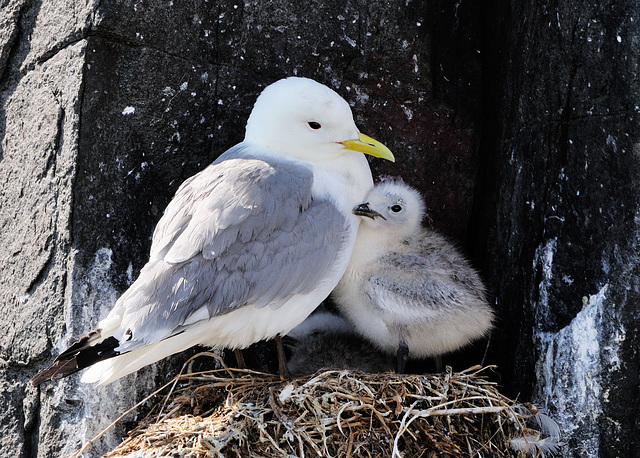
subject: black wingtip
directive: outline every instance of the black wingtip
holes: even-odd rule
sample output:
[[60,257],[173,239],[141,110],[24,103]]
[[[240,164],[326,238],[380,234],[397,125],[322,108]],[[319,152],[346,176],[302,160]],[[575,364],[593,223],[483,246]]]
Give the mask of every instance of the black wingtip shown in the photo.
[[80,370],[78,366],[75,358],[63,361],[55,361],[52,365],[35,375],[30,381],[31,385],[37,386],[47,381],[55,381],[72,374]]
[[30,381],[31,385],[37,386],[46,381],[55,381],[79,371],[96,363],[119,355],[120,353],[115,350],[119,345],[119,341],[113,336],[109,337],[98,343],[93,343],[101,339],[101,329],[96,329],[72,344],[69,348],[60,354],[49,367],[36,374]]

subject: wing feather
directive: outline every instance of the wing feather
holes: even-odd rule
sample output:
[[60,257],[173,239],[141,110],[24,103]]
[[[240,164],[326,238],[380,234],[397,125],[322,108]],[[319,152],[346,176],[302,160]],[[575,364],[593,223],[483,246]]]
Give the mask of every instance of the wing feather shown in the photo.
[[391,253],[379,259],[378,264],[374,270],[377,274],[369,277],[365,285],[365,293],[372,298],[374,303],[386,312],[395,314],[398,320],[409,323],[416,319],[435,318],[448,313],[455,309],[461,310],[480,305],[485,308],[484,288],[478,275],[459,254],[442,251],[438,245],[423,247],[422,253]]
[[253,158],[244,148],[229,151],[201,173],[188,180],[180,187],[154,232],[150,261],[142,270],[140,276],[118,302],[112,313],[122,315],[119,334],[133,335],[129,341],[122,341],[119,350],[124,351],[157,342],[179,332],[184,324],[192,321],[193,317],[217,316],[247,305],[278,307],[293,295],[308,293],[324,280],[342,252],[348,221],[331,200],[313,198],[311,191],[313,176],[311,170],[297,163]]

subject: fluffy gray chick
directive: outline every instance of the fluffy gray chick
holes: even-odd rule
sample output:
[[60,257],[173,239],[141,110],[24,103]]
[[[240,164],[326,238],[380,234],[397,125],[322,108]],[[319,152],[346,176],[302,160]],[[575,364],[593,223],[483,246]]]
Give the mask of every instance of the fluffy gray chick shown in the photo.
[[390,371],[394,368],[392,358],[374,347],[357,334],[352,324],[340,316],[323,311],[312,314],[301,324],[288,333],[285,340],[291,353],[287,363],[289,371],[295,375],[305,375],[312,374],[322,369],[329,370],[354,370],[371,373],[376,373]]
[[494,315],[485,297],[485,288],[478,274],[452,243],[442,236],[421,226],[424,209],[423,200],[417,191],[401,183],[389,181],[378,185],[367,195],[366,203],[356,207],[353,212],[362,217],[354,250],[345,274],[334,291],[333,296],[341,312],[355,327],[359,333],[386,352],[398,354],[398,372],[404,372],[406,358],[411,357],[419,358],[433,357],[456,350],[487,333],[492,326]]

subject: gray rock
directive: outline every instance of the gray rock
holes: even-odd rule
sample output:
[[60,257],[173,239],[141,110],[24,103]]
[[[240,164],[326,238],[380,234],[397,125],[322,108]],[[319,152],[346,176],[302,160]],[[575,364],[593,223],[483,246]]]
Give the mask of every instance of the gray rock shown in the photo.
[[492,26],[485,50],[486,109],[485,118],[489,120],[483,133],[478,200],[473,219],[477,252],[488,276],[502,323],[493,337],[490,358],[498,364],[507,393],[534,400],[548,409],[551,416],[559,423],[567,446],[563,456],[636,456],[638,448],[638,348],[639,256],[640,164],[638,144],[640,92],[637,60],[640,29],[635,25],[640,9],[634,2],[617,1],[606,5],[594,2],[577,6],[569,2],[515,3],[491,2],[485,16]]
[[[53,359],[67,345],[93,327],[132,280],[146,260],[153,228],[178,185],[243,137],[244,124],[257,94],[265,85],[290,74],[309,76],[331,86],[352,102],[360,129],[390,145],[401,160],[396,167],[373,164],[376,173],[399,175],[430,193],[435,224],[461,237],[469,215],[474,171],[474,135],[469,114],[480,97],[458,104],[450,94],[469,85],[458,77],[461,68],[431,70],[432,63],[445,60],[431,55],[431,14],[453,17],[430,3],[346,2],[191,2],[188,6],[173,2],[57,2],[6,0],[0,3],[0,230],[0,302],[5,318],[0,325],[2,456],[54,456],[70,454],[180,368],[181,355],[173,366],[155,366],[105,388],[78,385],[77,376],[36,389],[27,385],[27,379]],[[92,445],[91,456],[106,451],[118,441],[125,427],[121,424]],[[447,94],[449,105],[435,100],[434,85],[448,86]]]
[[[182,355],[170,365],[157,365],[103,389],[78,385],[76,377],[36,389],[25,382],[74,339],[93,327],[137,274],[147,258],[152,230],[178,185],[240,139],[251,105],[262,87],[285,75],[309,76],[332,87],[352,103],[359,128],[390,146],[398,158],[397,164],[371,162],[375,174],[398,175],[423,192],[434,228],[462,241],[490,287],[500,319],[490,345],[487,362],[497,362],[505,393],[545,405],[563,430],[569,456],[631,456],[638,447],[638,381],[639,222],[638,76],[639,6],[625,1],[576,7],[571,3],[474,2],[293,2],[145,2],[0,0],[0,305],[4,318],[0,324],[1,456],[56,456],[72,452],[181,368]],[[89,453],[103,453],[119,440],[123,425],[102,438]],[[476,363],[483,348],[458,362]]]

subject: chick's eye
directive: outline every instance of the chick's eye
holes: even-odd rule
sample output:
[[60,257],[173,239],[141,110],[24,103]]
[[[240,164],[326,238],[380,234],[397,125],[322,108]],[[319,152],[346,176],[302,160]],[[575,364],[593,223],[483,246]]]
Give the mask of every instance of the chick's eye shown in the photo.
[[312,122],[308,122],[309,127],[315,130],[317,130],[321,128],[321,124],[320,123],[311,121]]
[[396,213],[401,211],[402,209],[402,207],[401,206],[396,204],[390,207],[391,211],[396,212]]

